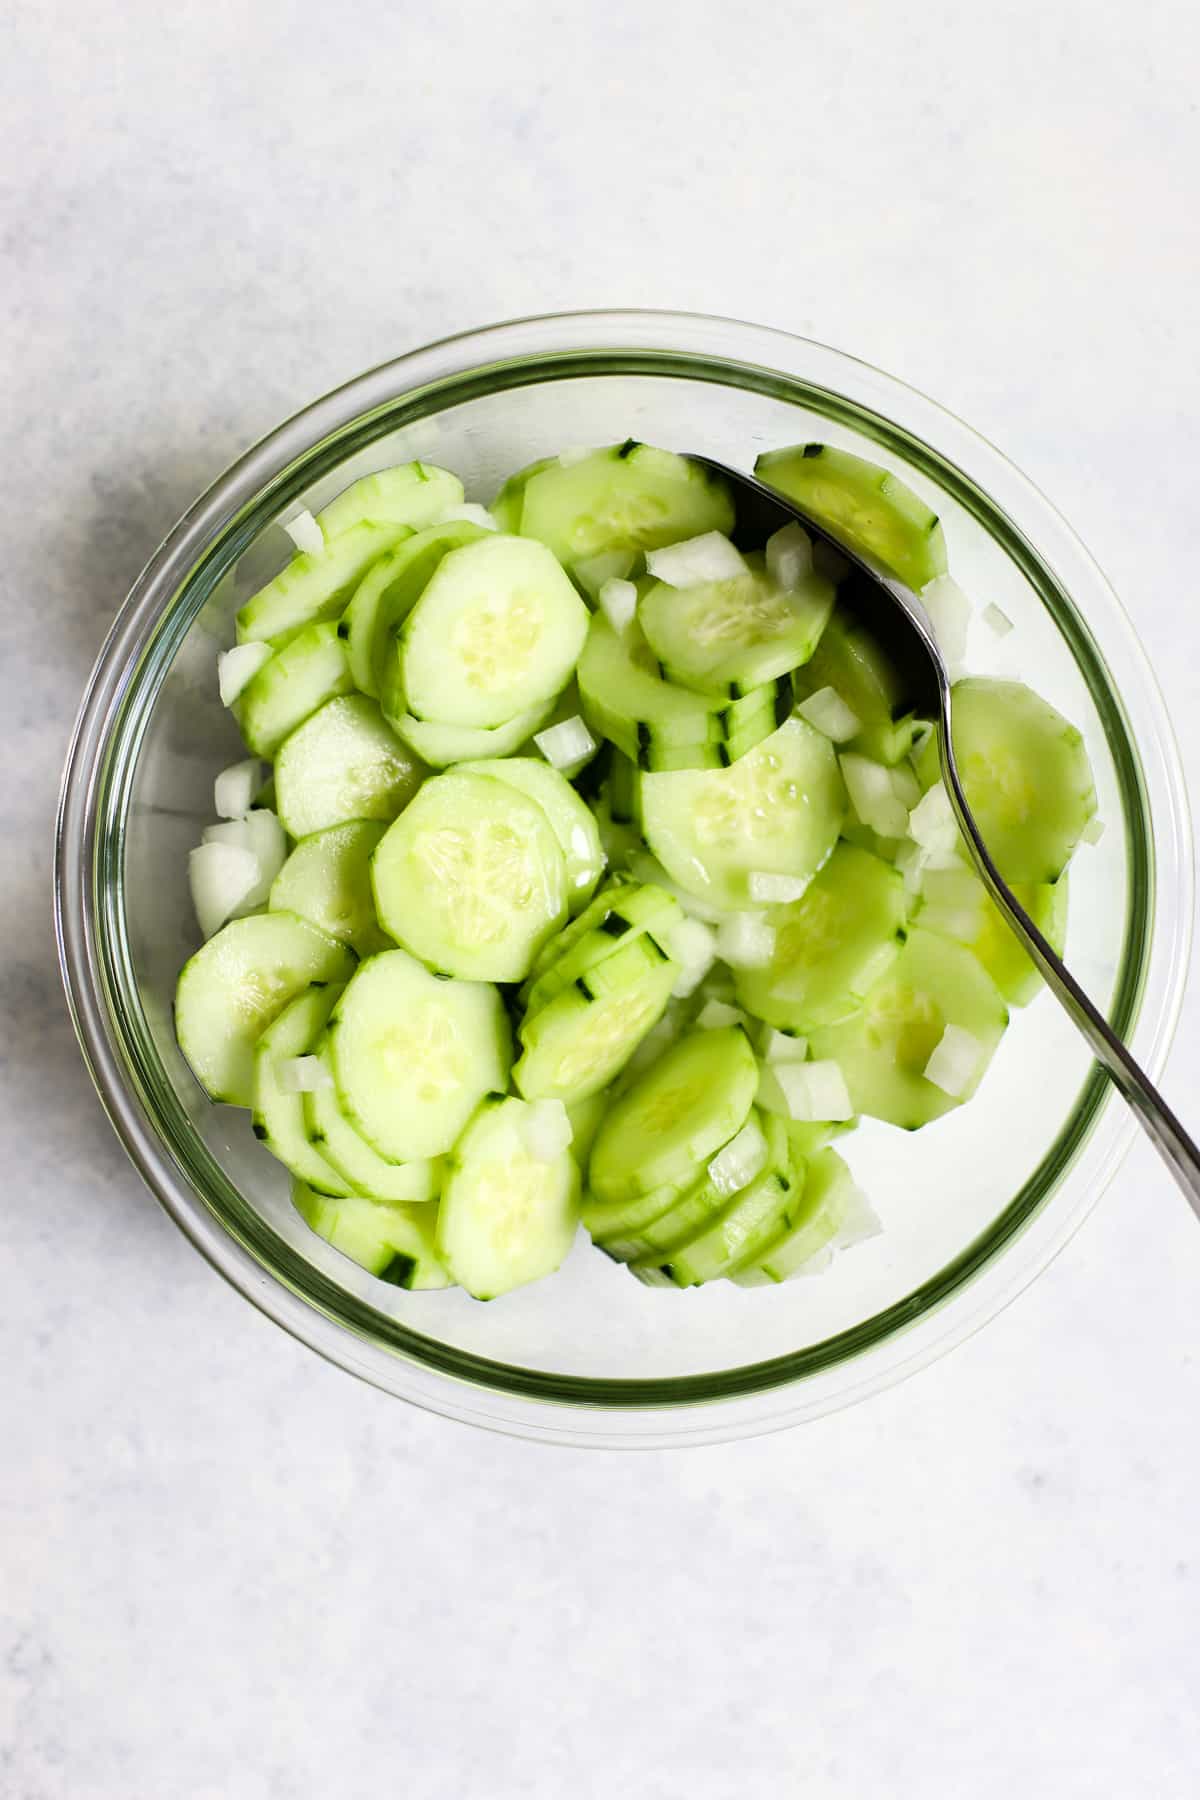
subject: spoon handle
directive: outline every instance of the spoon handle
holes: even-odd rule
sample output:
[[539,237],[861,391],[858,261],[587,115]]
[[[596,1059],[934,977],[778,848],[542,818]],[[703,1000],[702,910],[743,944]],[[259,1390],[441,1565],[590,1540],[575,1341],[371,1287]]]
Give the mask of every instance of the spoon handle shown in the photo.
[[953,751],[950,728],[950,699],[943,687],[939,736],[940,765],[946,790],[976,867],[994,902],[1022,942],[1046,982],[1090,1046],[1094,1056],[1129,1105],[1170,1170],[1196,1216],[1200,1219],[1200,1150],[1143,1071],[1006,885],[984,844],[966,798]]

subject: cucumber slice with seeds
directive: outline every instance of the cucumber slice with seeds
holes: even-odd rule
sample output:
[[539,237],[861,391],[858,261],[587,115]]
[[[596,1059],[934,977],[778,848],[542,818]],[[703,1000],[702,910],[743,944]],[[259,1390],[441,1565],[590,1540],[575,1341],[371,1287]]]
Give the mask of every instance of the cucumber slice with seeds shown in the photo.
[[917,591],[947,570],[945,536],[937,516],[901,479],[867,460],[825,444],[813,443],[760,454],[754,467],[758,478],[793,502],[835,538]]
[[268,1150],[298,1178],[324,1195],[345,1196],[353,1191],[353,1186],[308,1138],[302,1094],[280,1086],[280,1065],[311,1052],[341,991],[338,987],[324,984],[307,989],[290,1002],[260,1036],[255,1047],[253,1129]]
[[328,541],[334,539],[362,521],[404,525],[418,530],[432,523],[442,512],[464,501],[464,488],[456,475],[436,466],[415,461],[388,468],[356,480],[317,514],[317,522]]
[[[319,1088],[303,1096],[305,1130],[310,1142],[356,1191],[376,1201],[423,1204],[437,1199],[443,1174],[442,1158],[428,1158],[399,1163],[382,1158],[349,1122],[340,1108],[335,1086]],[[323,1032],[314,1045],[313,1053],[333,1077],[327,1035]]]
[[296,843],[271,887],[269,903],[271,910],[288,910],[308,920],[329,936],[349,945],[361,957],[392,947],[377,923],[371,887],[370,859],[386,827],[379,821],[353,820],[316,833]]
[[577,915],[590,901],[603,872],[606,859],[593,813],[562,774],[545,762],[531,757],[513,757],[501,759],[484,759],[460,765],[457,772],[492,777],[524,793],[541,808],[558,841],[564,859],[568,910]]
[[302,919],[286,912],[252,915],[226,924],[188,961],[180,975],[175,998],[175,1025],[180,1048],[199,1081],[213,1099],[248,1108],[253,1102],[254,1047],[262,1032],[291,1000],[314,982],[347,982],[355,965],[352,953]]
[[[554,1098],[571,1105],[599,1091],[613,1079],[666,1008],[678,968],[669,958],[648,963],[637,944],[617,954],[607,966],[610,992],[596,999],[575,984],[563,991],[535,1013],[527,1014],[518,1031],[523,1051],[513,1070],[514,1083],[525,1099]],[[627,986],[620,982],[632,966],[636,976]]]
[[249,682],[236,703],[235,713],[246,744],[257,755],[272,759],[288,735],[329,700],[352,691],[354,686],[336,624],[328,622],[305,627],[268,661]]
[[300,1181],[292,1188],[292,1203],[310,1229],[359,1266],[388,1284],[410,1290],[436,1290],[452,1286],[451,1278],[437,1254],[435,1235],[436,1209],[392,1203],[387,1204],[359,1196],[335,1199],[315,1192]]
[[337,629],[344,642],[350,671],[359,690],[372,697],[380,699],[387,676],[392,633],[407,617],[446,553],[487,535],[484,528],[469,521],[458,520],[416,532],[370,568],[352,596]]
[[556,1271],[570,1250],[579,1220],[579,1172],[569,1149],[546,1161],[537,1157],[529,1147],[526,1124],[533,1109],[522,1100],[510,1097],[485,1102],[469,1123],[450,1160],[438,1212],[437,1250],[456,1281],[478,1299],[491,1299]]
[[539,948],[567,918],[567,880],[564,856],[543,808],[514,786],[488,776],[452,770],[430,779],[379,843],[371,865],[376,909],[385,931],[434,968],[465,979],[513,982],[524,979]]
[[279,815],[289,835],[298,840],[350,820],[392,820],[420,786],[425,770],[390,729],[373,700],[354,694],[331,700],[289,736],[280,749],[274,772]]
[[408,525],[363,523],[357,524],[327,544],[323,551],[294,557],[284,570],[243,605],[237,616],[237,642],[264,641],[279,649],[308,625],[338,618],[370,564],[411,533]]
[[732,529],[735,512],[726,485],[703,467],[673,453],[628,440],[623,444],[601,449],[565,466],[557,459],[513,479],[521,484],[520,532],[547,545],[565,566],[614,551],[643,552],[714,530],[726,533]]
[[767,574],[761,553],[746,555],[747,573],[733,579],[680,589],[656,582],[638,601],[638,618],[648,643],[670,679],[702,692],[739,696],[794,670],[812,656],[834,605],[834,585],[819,575],[811,575],[793,591],[784,590]]

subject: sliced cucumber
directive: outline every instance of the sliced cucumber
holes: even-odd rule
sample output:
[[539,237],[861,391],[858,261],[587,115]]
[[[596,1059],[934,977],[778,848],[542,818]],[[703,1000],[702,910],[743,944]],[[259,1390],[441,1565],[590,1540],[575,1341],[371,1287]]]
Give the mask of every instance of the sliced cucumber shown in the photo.
[[[399,1163],[382,1158],[344,1116],[334,1086],[320,1088],[303,1096],[306,1135],[314,1146],[357,1192],[381,1202],[427,1203],[438,1198],[443,1172],[442,1158],[429,1158]],[[313,1053],[333,1077],[333,1066],[325,1033],[313,1045]]]
[[354,685],[336,623],[326,622],[303,628],[257,672],[240,695],[235,711],[246,745],[257,755],[272,759],[287,736],[330,699],[352,691]]
[[579,1173],[569,1149],[547,1161],[538,1158],[528,1144],[528,1121],[533,1109],[522,1100],[510,1097],[485,1102],[469,1123],[451,1156],[438,1212],[437,1248],[455,1280],[477,1299],[491,1299],[556,1271],[570,1250],[579,1218]]
[[546,457],[531,463],[507,479],[495,497],[489,504],[489,510],[501,531],[509,533],[519,533],[521,529],[521,517],[525,489],[533,475],[557,463],[557,457]]
[[290,836],[298,840],[350,820],[389,821],[397,816],[419,786],[425,771],[385,722],[376,703],[360,695],[346,695],[330,701],[289,736],[280,749],[274,772],[279,815]]
[[573,915],[581,911],[590,901],[605,867],[605,855],[593,813],[562,774],[543,761],[525,757],[483,759],[460,766],[458,772],[491,777],[514,787],[540,806],[559,843],[565,865],[568,909]]
[[346,649],[350,671],[358,688],[370,697],[381,698],[388,675],[392,631],[405,620],[446,553],[487,535],[483,527],[461,519],[417,531],[369,569],[350,600],[338,628]]
[[353,820],[316,833],[300,841],[291,852],[271,887],[270,908],[290,911],[310,921],[329,936],[348,944],[361,957],[391,946],[377,924],[371,887],[370,859],[386,827],[379,821]]
[[629,1265],[634,1276],[660,1286],[664,1277],[673,1287],[687,1288],[730,1276],[743,1261],[751,1261],[785,1229],[803,1206],[804,1166],[798,1171],[768,1168],[683,1242],[676,1243],[665,1249],[655,1249]]
[[[569,931],[560,932],[545,948],[560,947],[522,993],[527,1010],[534,1013],[577,980],[584,983],[625,947],[656,929],[664,933],[681,914],[676,900],[659,888],[629,883],[607,890],[586,912],[589,928],[569,938]],[[656,943],[654,952],[660,960],[667,953]]]
[[824,1265],[827,1257],[850,1227],[865,1223],[866,1204],[845,1162],[834,1150],[824,1149],[813,1155],[807,1164],[800,1207],[790,1224],[767,1245],[739,1264],[729,1276],[739,1286],[774,1285]]
[[674,1182],[682,1187],[741,1128],[749,1114],[758,1083],[758,1067],[745,1033],[737,1027],[690,1033],[665,1052],[661,1060],[613,1104],[600,1127],[589,1162],[589,1186],[599,1201],[627,1200]]
[[838,1023],[858,1010],[865,995],[899,953],[907,918],[907,898],[902,877],[894,868],[865,851],[840,843],[799,900],[770,910],[768,916],[775,933],[775,951],[765,967],[734,970],[739,1003],[771,1026],[803,1034],[816,1026]]
[[[571,1105],[603,1089],[624,1065],[667,1006],[678,966],[669,960],[647,962],[641,947],[634,943],[607,964],[609,991],[597,998],[573,984],[540,1009],[526,1016],[519,1031],[523,1052],[512,1071],[515,1084],[525,1099],[554,1098]],[[621,979],[633,965],[636,978],[626,985]]]
[[767,1144],[767,1162],[748,1185],[732,1196],[715,1184],[707,1172],[665,1211],[655,1215],[642,1226],[606,1240],[601,1247],[618,1260],[631,1262],[642,1259],[658,1263],[670,1259],[674,1246],[687,1244],[714,1224],[766,1177],[776,1177],[785,1193],[793,1182],[793,1161],[785,1122],[769,1115],[757,1115]]
[[572,1132],[571,1152],[581,1171],[585,1170],[593,1141],[607,1104],[606,1096],[602,1093],[594,1093],[568,1106],[568,1117]]
[[[622,878],[607,881],[580,914],[566,925],[540,948],[532,965],[530,979],[531,983],[540,978],[556,961],[570,950],[591,931],[600,927],[610,915],[618,899],[626,895],[626,890],[635,885]],[[525,991],[522,995],[523,1004],[529,997]]]
[[735,910],[751,907],[750,875],[757,873],[805,878],[815,873],[834,847],[845,811],[845,791],[832,743],[797,717],[790,719],[727,770],[644,774],[641,780],[642,823],[647,845],[679,887],[714,906]]
[[[1010,1005],[1025,1005],[1035,998],[1043,986],[1040,974],[972,869],[929,870],[925,872],[917,919],[921,927],[966,944],[978,958]],[[1068,872],[1053,884],[1012,883],[1012,892],[1060,957],[1065,945],[1068,910]]]
[[264,641],[279,649],[308,625],[338,618],[370,564],[410,533],[408,525],[359,523],[327,543],[323,551],[295,556],[284,570],[243,605],[237,616],[237,642]]
[[435,969],[470,980],[520,981],[527,975],[537,950],[567,918],[567,880],[564,858],[553,828],[539,805],[510,783],[456,769],[431,778],[383,838],[371,862],[376,911],[385,930]]
[[354,1191],[354,1185],[340,1173],[308,1138],[302,1094],[282,1087],[279,1077],[281,1065],[310,1052],[324,1028],[341,988],[323,984],[306,989],[287,1005],[256,1041],[254,1065],[254,1131],[270,1152],[289,1169],[295,1177],[325,1195],[344,1196]]
[[432,523],[442,512],[464,501],[464,488],[456,475],[438,467],[417,461],[384,469],[355,481],[317,514],[317,523],[329,541],[362,522],[401,524],[418,530]]
[[656,582],[639,598],[638,618],[647,641],[670,679],[702,692],[730,695],[744,694],[795,669],[811,657],[834,607],[834,585],[819,575],[811,574],[794,590],[784,590],[768,575],[760,553],[746,555],[747,573],[733,579],[680,589]]
[[[1007,1024],[1007,1007],[993,980],[967,948],[916,927],[884,977],[867,994],[861,1011],[847,1022],[816,1031],[809,1038],[813,1059],[834,1059],[841,1067],[855,1110],[910,1130],[920,1128],[967,1099],[975,1090]],[[958,1026],[978,1040],[980,1054],[975,1076],[961,1095],[952,1097],[923,1074],[948,1025]]]
[[759,479],[785,496],[845,545],[917,591],[948,569],[944,535],[938,516],[900,479],[876,464],[828,445],[811,443],[761,454],[754,465]]
[[[674,1208],[682,1197],[679,1184],[671,1183],[650,1193],[616,1201],[599,1201],[590,1195],[585,1196],[582,1212],[582,1221],[597,1245],[618,1260],[628,1260],[609,1248],[642,1231],[653,1221]],[[682,1192],[687,1194],[696,1184],[694,1180],[685,1185]]]
[[505,757],[523,745],[542,724],[551,708],[548,704],[532,708],[518,715],[505,725],[491,729],[476,729],[419,720],[404,712],[396,712],[385,696],[384,713],[394,730],[422,761],[435,768],[445,768],[464,762]]
[[520,532],[547,545],[566,566],[612,551],[643,552],[714,530],[728,533],[734,524],[733,504],[725,484],[699,465],[670,452],[628,440],[624,444],[599,450],[566,466],[557,460],[526,473],[522,481]]
[[359,1196],[336,1199],[313,1191],[300,1181],[293,1184],[292,1203],[310,1229],[359,1266],[386,1283],[409,1290],[437,1290],[453,1284],[437,1253],[435,1238],[436,1208],[381,1202]]
[[485,533],[481,539],[444,555],[401,630],[401,677],[408,711],[418,718],[475,729],[500,727],[533,707],[552,702],[571,677],[587,633],[588,611],[552,554],[542,545],[499,533]]
[[200,1083],[213,1099],[244,1107],[253,1105],[254,1047],[260,1034],[294,997],[315,982],[347,982],[355,965],[352,953],[299,917],[281,912],[255,915],[227,923],[187,962],[178,980],[175,1003],[175,1023],[180,1048]]
[[335,1009],[329,1029],[332,1062],[340,1105],[349,1121],[383,1158],[401,1162],[439,1156],[449,1149],[484,1095],[507,1088],[511,1046],[507,1020],[497,990],[484,984],[437,978],[402,949],[372,957],[357,970]]
[[857,718],[860,728],[843,746],[892,767],[910,753],[918,725],[898,670],[885,654],[874,635],[840,604],[829,622],[811,659],[792,675],[797,702],[830,687]]
[[[970,807],[990,853],[1008,882],[1052,883],[1058,879],[1097,806],[1090,762],[1079,730],[1022,683],[971,677],[954,684],[952,713],[955,753]],[[931,736],[917,757],[917,774],[926,789],[940,779],[936,736]]]

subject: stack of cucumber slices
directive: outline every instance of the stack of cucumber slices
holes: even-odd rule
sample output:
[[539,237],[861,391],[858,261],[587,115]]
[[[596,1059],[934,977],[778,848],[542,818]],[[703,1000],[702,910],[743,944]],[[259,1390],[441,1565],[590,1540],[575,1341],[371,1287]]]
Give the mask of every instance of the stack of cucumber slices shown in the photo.
[[[648,1286],[769,1285],[815,1271],[877,1227],[834,1142],[865,1116],[913,1131],[966,1102],[979,1087],[1014,1006],[1034,998],[1039,979],[968,865],[939,776],[932,730],[858,613],[850,567],[796,525],[743,545],[731,496],[718,478],[676,454],[632,442],[545,459],[512,477],[485,511],[449,472],[415,462],[359,480],[322,511],[285,521],[300,553],[238,613],[238,642],[219,658],[219,684],[251,755],[216,778],[217,821],[192,853],[190,879],[204,943],[180,973],[175,1014],[181,1050],[211,1098],[250,1110],[256,1135],[292,1174],[294,1204],[311,1229],[374,1276],[407,1289],[461,1288],[487,1299],[555,1272],[584,1224],[595,1244]],[[1023,684],[970,677],[955,688],[956,748],[983,835],[1028,910],[1060,949],[1066,928],[1066,864],[1080,841],[1098,835],[1091,771],[1079,732]],[[839,537],[930,596],[930,614],[958,629],[967,604],[948,577],[941,525],[896,476],[832,447],[810,444],[762,456],[757,473]]]

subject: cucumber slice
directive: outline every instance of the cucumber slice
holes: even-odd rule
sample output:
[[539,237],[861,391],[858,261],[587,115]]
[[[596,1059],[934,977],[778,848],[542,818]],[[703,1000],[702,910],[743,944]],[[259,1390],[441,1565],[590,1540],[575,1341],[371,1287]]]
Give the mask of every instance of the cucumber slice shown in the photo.
[[[601,1090],[616,1075],[666,1008],[678,968],[671,960],[647,962],[642,946],[634,944],[606,963],[609,991],[597,999],[575,984],[566,989],[538,1011],[527,1015],[519,1029],[523,1053],[512,1071],[515,1084],[525,1099],[557,1098],[571,1105]],[[632,964],[636,979],[624,984]]]
[[600,1126],[589,1163],[589,1187],[599,1201],[630,1199],[671,1183],[685,1185],[746,1122],[757,1088],[758,1068],[748,1041],[739,1027],[689,1033],[667,1051],[659,1062],[614,1103]]
[[466,1128],[450,1161],[438,1211],[437,1248],[455,1280],[477,1299],[491,1299],[555,1272],[570,1250],[579,1219],[579,1172],[569,1149],[550,1160],[541,1160],[531,1152],[526,1133],[532,1107],[512,1097],[484,1103]]
[[[978,958],[1010,1005],[1025,1005],[1037,996],[1043,984],[1040,974],[972,869],[928,870],[923,879],[922,900],[916,916],[921,927],[964,943]],[[1068,872],[1053,884],[1012,883],[1012,892],[1060,957],[1064,950],[1068,912]]]
[[[648,1194],[617,1201],[603,1202],[586,1195],[582,1210],[582,1222],[597,1245],[616,1260],[627,1260],[612,1246],[620,1246],[624,1240],[644,1230],[656,1219],[673,1209],[680,1202],[681,1194],[679,1185],[671,1183]],[[683,1191],[687,1195],[695,1182],[686,1185]]]
[[825,1266],[829,1254],[843,1236],[859,1237],[867,1206],[846,1164],[836,1152],[827,1148],[814,1154],[807,1164],[800,1209],[789,1225],[752,1259],[734,1269],[729,1278],[740,1286],[774,1285]]
[[[950,940],[916,927],[886,974],[867,994],[861,1012],[847,1022],[818,1030],[810,1035],[811,1057],[838,1061],[856,1110],[912,1131],[954,1108],[973,1093],[1005,1029],[1008,1011],[995,983],[968,949]],[[980,1064],[969,1090],[956,1099],[925,1078],[923,1072],[950,1023],[970,1033],[980,1043]]]
[[286,910],[303,917],[331,937],[348,944],[361,957],[391,946],[377,924],[371,888],[370,859],[386,827],[379,821],[354,820],[308,836],[294,847],[271,887],[269,904],[272,910]]
[[418,530],[432,523],[443,511],[464,501],[464,488],[457,476],[434,465],[416,462],[390,467],[355,481],[317,514],[317,522],[328,541],[364,521],[387,524],[401,524]]
[[[571,949],[591,931],[600,927],[612,912],[615,904],[634,884],[623,879],[607,881],[580,914],[545,943],[538,951],[531,968],[530,983],[536,981],[561,957]],[[522,993],[523,1004],[528,1000],[528,994]]]
[[895,869],[869,853],[842,842],[798,901],[770,909],[768,917],[775,930],[775,952],[765,967],[734,970],[738,1003],[771,1026],[802,1034],[817,1026],[837,1023],[857,1011],[867,993],[899,953],[906,927],[907,899],[903,879]]
[[300,1181],[293,1184],[292,1203],[311,1230],[359,1266],[386,1283],[410,1290],[438,1290],[452,1286],[452,1279],[436,1253],[434,1208],[380,1202],[360,1196],[336,1199],[315,1192]]
[[751,1261],[787,1228],[803,1204],[804,1167],[796,1171],[765,1170],[688,1239],[665,1250],[659,1248],[629,1265],[634,1276],[653,1285],[662,1285],[663,1277],[677,1289],[702,1285],[716,1279],[729,1277],[743,1261]]
[[[535,1012],[576,981],[586,984],[621,950],[654,930],[665,931],[681,914],[676,900],[659,888],[627,884],[607,891],[586,913],[592,925],[567,943],[568,932],[560,932],[546,948],[562,947],[522,995],[528,1012]],[[667,953],[654,940],[651,960],[661,960]]]
[[361,965],[338,1002],[328,1031],[339,1104],[348,1120],[383,1158],[399,1162],[439,1156],[449,1149],[484,1095],[506,1089],[511,1050],[508,1022],[497,991],[485,984],[437,978],[402,949],[384,953]]
[[385,693],[384,712],[393,729],[423,762],[435,768],[445,768],[468,761],[502,758],[517,750],[543,724],[551,707],[547,704],[529,709],[502,726],[491,729],[477,729],[419,720],[402,711],[395,711]]
[[254,1047],[260,1034],[295,996],[315,982],[345,982],[355,966],[352,954],[299,917],[281,912],[255,915],[227,923],[192,956],[180,974],[175,999],[175,1025],[180,1048],[198,1080],[213,1099],[247,1107],[253,1104]]
[[581,1172],[586,1168],[592,1144],[607,1104],[607,1096],[599,1091],[567,1106],[568,1118],[572,1131],[571,1151]]
[[533,475],[553,466],[558,461],[557,457],[546,457],[531,463],[507,479],[496,496],[489,504],[489,509],[500,530],[507,533],[520,533],[525,488]]
[[836,539],[917,591],[947,570],[945,537],[937,516],[902,480],[876,464],[828,445],[813,443],[760,454],[754,467],[758,478],[793,502]]
[[344,1196],[352,1192],[354,1184],[341,1175],[307,1136],[302,1093],[285,1090],[279,1083],[280,1064],[311,1052],[341,991],[338,987],[323,984],[311,987],[291,1001],[260,1036],[255,1047],[253,1129],[271,1153],[288,1168],[295,1177],[325,1195]]
[[513,479],[522,483],[520,532],[547,545],[566,566],[610,552],[651,550],[713,530],[729,533],[734,523],[734,508],[726,485],[703,467],[673,453],[628,440],[624,444],[601,449],[566,466],[557,459]]
[[658,1263],[669,1260],[675,1246],[689,1243],[730,1210],[766,1177],[775,1177],[786,1193],[793,1181],[793,1161],[785,1122],[770,1115],[756,1115],[752,1109],[752,1117],[757,1116],[767,1143],[767,1162],[750,1184],[732,1196],[715,1185],[706,1173],[665,1211],[655,1215],[642,1226],[606,1241],[601,1247],[617,1260],[632,1262],[640,1259]]
[[534,706],[552,702],[570,678],[587,633],[588,612],[569,580],[545,546],[512,536],[486,532],[480,540],[449,552],[439,564],[401,630],[401,678],[409,712],[419,718],[476,729],[500,727]]
[[567,876],[559,841],[541,806],[513,786],[490,777],[456,769],[431,778],[380,842],[371,865],[377,914],[386,932],[437,970],[469,980],[520,981],[528,974],[535,953],[567,917]]
[[392,820],[418,788],[425,771],[385,722],[376,703],[360,695],[348,695],[330,701],[289,736],[280,749],[274,772],[279,815],[289,835],[298,840],[350,820]]
[[638,618],[647,641],[671,680],[705,693],[742,695],[795,669],[810,658],[831,615],[835,594],[833,584],[813,573],[791,592],[782,588],[767,574],[761,553],[746,555],[747,573],[734,579],[679,589],[657,582],[639,599]]
[[702,695],[662,680],[657,661],[643,638],[633,631],[619,637],[603,613],[593,615],[577,671],[582,713],[592,732],[609,740],[633,762],[645,767],[653,754],[669,748],[703,751],[704,746],[716,746],[726,737],[722,717],[729,703],[728,696]]
[[370,568],[355,591],[337,628],[345,644],[352,680],[363,693],[380,699],[387,677],[392,631],[404,621],[446,553],[487,535],[483,527],[461,519],[418,531]]
[[811,659],[792,674],[793,686],[798,703],[825,688],[832,688],[860,722],[860,730],[842,746],[892,767],[911,752],[918,724],[906,697],[901,676],[871,633],[842,605],[834,612]]
[[287,736],[330,699],[352,691],[354,685],[336,624],[327,622],[306,627],[271,657],[246,686],[234,709],[246,746],[257,755],[272,759]]
[[[437,1199],[443,1174],[442,1158],[429,1158],[398,1163],[380,1157],[342,1113],[334,1085],[303,1095],[305,1130],[310,1142],[356,1191],[378,1202],[425,1203]],[[333,1077],[333,1069],[327,1035],[322,1034],[313,1047],[313,1053]]]
[[543,761],[534,758],[514,757],[502,759],[484,759],[460,765],[458,772],[488,776],[514,787],[540,806],[559,843],[565,866],[568,910],[573,914],[580,912],[590,901],[605,867],[605,855],[593,814],[563,775]]
[[727,770],[643,774],[640,787],[643,829],[647,844],[674,882],[685,891],[719,908],[738,910],[754,906],[748,879],[753,873],[772,873],[805,879],[815,873],[833,849],[845,813],[845,791],[832,742],[798,718],[791,718]]
[[237,642],[264,641],[279,649],[308,625],[338,618],[369,566],[411,532],[407,525],[363,523],[356,525],[326,544],[323,551],[295,556],[284,570],[243,605],[237,614]]
[[[1079,730],[1022,683],[971,677],[954,684],[952,714],[955,752],[969,803],[986,846],[1008,882],[1053,883],[1059,878],[1097,806],[1090,762]],[[940,779],[936,736],[931,736],[916,759],[917,774],[926,789]]]

